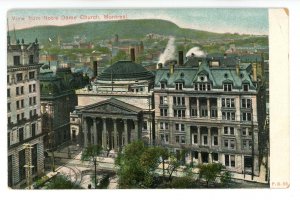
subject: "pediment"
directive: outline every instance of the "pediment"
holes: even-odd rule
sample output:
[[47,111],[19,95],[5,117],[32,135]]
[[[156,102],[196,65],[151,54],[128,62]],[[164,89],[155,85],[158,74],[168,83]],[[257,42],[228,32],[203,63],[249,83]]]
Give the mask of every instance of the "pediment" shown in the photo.
[[101,114],[114,114],[127,115],[138,114],[138,113],[143,110],[139,108],[121,101],[114,99],[111,99],[101,102],[88,106],[85,108],[83,108],[82,112],[103,113]]

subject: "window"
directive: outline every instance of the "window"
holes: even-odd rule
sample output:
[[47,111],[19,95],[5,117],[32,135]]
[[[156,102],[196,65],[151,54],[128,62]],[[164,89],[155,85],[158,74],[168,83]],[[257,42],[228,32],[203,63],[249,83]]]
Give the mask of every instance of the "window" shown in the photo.
[[10,91],[10,89],[7,89],[7,97],[10,97],[11,96]]
[[31,125],[31,134],[33,138],[36,134],[36,124],[34,123],[32,124]]
[[243,140],[242,143],[243,144],[242,148],[245,150],[251,150],[252,148],[252,140]]
[[211,111],[211,118],[217,118],[217,108],[212,108]]
[[225,108],[234,108],[235,106],[235,99],[233,98],[222,98],[222,107]]
[[185,136],[183,135],[177,136],[179,135],[175,136],[175,142],[178,143],[185,144]]
[[211,89],[211,85],[208,83],[195,83],[194,85],[194,89],[198,91],[210,91]]
[[173,104],[176,105],[185,105],[185,97],[173,97]]
[[213,161],[217,162],[219,160],[218,155],[218,153],[212,153],[212,155]]
[[224,91],[232,91],[232,84],[225,84],[223,85]]
[[178,118],[185,117],[185,109],[174,109],[174,117],[180,117]]
[[33,97],[33,103],[35,106],[36,102],[36,97]]
[[161,142],[168,143],[169,143],[169,135],[167,134],[162,134],[160,135],[161,139]]
[[29,105],[32,105],[32,97],[29,97]]
[[243,91],[248,91],[249,89],[249,84],[243,84]]
[[24,128],[19,128],[18,130],[19,142],[22,142],[24,139]]
[[252,103],[251,99],[242,99],[242,102],[241,107],[244,108],[251,108],[252,107]]
[[10,83],[10,75],[7,75],[7,83]]
[[25,119],[25,114],[23,113],[21,113],[21,118],[22,120]]
[[20,114],[17,114],[17,122],[21,121],[20,120]]
[[7,111],[10,112],[11,110],[11,103],[7,103]]
[[207,135],[203,135],[202,138],[202,142],[203,140],[202,145],[208,145],[208,136]]
[[235,139],[224,139],[224,147],[227,149],[233,149],[231,150],[235,149]]
[[163,105],[167,105],[168,104],[167,97],[168,96],[160,96],[160,104]]
[[147,121],[144,121],[143,124],[143,130],[147,130]]
[[244,167],[247,168],[252,168],[252,164],[253,162],[252,157],[246,156],[244,158]]
[[213,136],[213,144],[214,146],[218,146],[218,136]]
[[165,89],[166,88],[166,84],[167,83],[163,82],[161,84],[161,89]]
[[230,167],[235,167],[235,156],[233,155],[225,155],[225,166]]
[[182,131],[182,133],[185,129],[185,128],[184,124],[180,124],[176,123],[175,126],[175,130],[178,131]]
[[197,109],[193,108],[191,110],[190,116],[191,114],[191,117],[196,117],[197,115]]
[[16,74],[17,80],[18,81],[22,81],[23,79],[23,74],[22,73],[18,73]]
[[167,116],[167,110],[169,109],[160,109],[160,116]]
[[227,135],[234,135],[234,127],[226,127],[228,126],[224,127],[224,134]]
[[160,122],[160,129],[163,130],[168,130],[169,129],[169,125],[168,122]]
[[29,55],[29,64],[33,64],[34,62],[34,56],[33,55]]
[[251,121],[251,113],[249,112],[243,112],[242,115],[242,121]]
[[242,128],[242,135],[245,136],[252,136],[252,129],[250,128],[244,128],[246,127]]
[[33,92],[32,91],[32,85],[29,85],[29,93]]
[[8,117],[8,124],[12,123],[11,122],[11,117]]
[[20,56],[13,56],[14,61],[14,65],[20,65]]
[[175,83],[175,89],[178,90],[182,90],[183,88],[183,83]]
[[33,84],[33,92],[36,92],[36,84]]
[[21,108],[24,108],[24,99],[22,99],[21,102]]
[[235,112],[222,112],[222,119],[225,120],[230,120],[234,121],[235,119]]
[[16,87],[16,95],[20,95],[19,87]]
[[20,181],[24,180],[26,177],[26,171],[24,165],[26,164],[25,157],[26,157],[25,154],[25,149],[24,149],[20,151],[19,152],[19,177]]
[[197,144],[198,142],[198,135],[194,134],[193,137],[193,144]]
[[19,109],[20,109],[20,101],[16,101],[16,108]]
[[206,106],[201,106],[200,109],[200,113],[201,117],[207,117],[208,115],[208,111]]
[[20,93],[23,94],[24,94],[24,86],[21,86],[20,89]]

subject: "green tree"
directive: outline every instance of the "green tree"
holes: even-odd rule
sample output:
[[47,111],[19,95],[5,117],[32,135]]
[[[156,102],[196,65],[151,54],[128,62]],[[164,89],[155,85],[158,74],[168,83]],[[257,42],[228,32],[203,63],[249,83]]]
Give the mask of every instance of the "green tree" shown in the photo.
[[194,181],[194,176],[192,170],[194,168],[187,166],[186,166],[183,172],[182,171],[183,175],[179,177],[175,177],[174,179],[169,185],[170,188],[184,189],[187,188],[195,188],[196,186],[195,179]]
[[219,175],[220,176],[221,176],[222,171],[225,167],[222,164],[218,163],[208,163],[210,164],[205,164],[199,165],[199,176],[200,180],[202,178],[206,181],[206,185],[208,188],[209,184],[210,183],[214,183]]
[[102,147],[99,145],[88,145],[83,151],[81,156],[81,160],[84,161],[91,161],[94,165],[94,179],[95,189],[97,185],[97,160],[98,156],[102,153]]
[[175,153],[171,152],[169,153],[169,157],[167,165],[166,171],[168,175],[168,181],[171,182],[172,180],[172,176],[174,172],[175,171],[180,167],[183,155],[185,154],[185,151],[181,151],[177,156]]
[[48,183],[50,184],[47,184],[46,189],[82,189],[81,186],[74,183],[67,177],[63,175],[59,175],[55,177]]
[[160,147],[146,147],[142,141],[134,141],[126,146],[123,152],[119,152],[117,157],[115,161],[115,165],[117,166],[117,171],[119,187],[122,188],[148,188],[152,186],[155,175],[155,171],[160,163],[161,151]]
[[229,171],[225,171],[224,174],[223,172],[220,178],[220,180],[223,186],[225,187],[229,187],[229,185],[232,179],[232,175]]

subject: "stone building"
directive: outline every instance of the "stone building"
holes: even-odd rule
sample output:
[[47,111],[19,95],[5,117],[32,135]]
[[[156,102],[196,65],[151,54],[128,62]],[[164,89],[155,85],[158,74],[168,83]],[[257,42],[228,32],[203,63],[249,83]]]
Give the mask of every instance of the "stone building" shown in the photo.
[[70,68],[57,68],[54,73],[47,64],[41,67],[39,78],[40,81],[41,99],[42,129],[44,134],[45,134],[44,141],[45,148],[50,149],[55,148],[60,145],[70,140],[70,122],[69,118],[70,112],[74,110],[77,103],[77,98],[75,92],[76,89],[81,88],[88,84],[88,81],[85,80],[82,73],[72,73]]
[[226,166],[228,170],[240,173],[247,173],[255,175],[259,175],[260,165],[260,156],[259,145],[263,145],[259,142],[261,132],[259,123],[264,123],[264,120],[258,120],[258,116],[263,117],[263,111],[259,110],[264,102],[260,100],[262,96],[256,76],[256,65],[248,63],[230,62],[226,66],[227,61],[223,61],[222,65],[215,62],[215,60],[207,58],[191,58],[195,61],[187,61],[186,64],[181,64],[183,59],[179,59],[179,65],[172,65],[159,68],[156,73],[154,88],[156,143],[165,147],[174,152],[187,151],[186,156],[182,158],[182,162],[210,163],[219,162]]
[[[41,125],[40,102],[40,93],[38,76],[41,65],[39,62],[39,45],[37,39],[34,43],[25,44],[23,38],[20,44],[19,39],[15,44],[11,44],[8,37],[7,54],[7,102],[8,146],[8,186],[14,188],[18,188],[26,183],[26,170],[24,166],[28,164],[32,165],[31,178],[38,175],[42,174],[44,170],[44,158],[43,151],[44,151],[42,130]],[[31,155],[25,156],[26,152],[23,144],[28,144],[32,146]],[[27,159],[32,159],[28,163]]]
[[138,139],[142,140],[147,144],[153,144],[153,136],[154,132],[153,125],[154,116],[153,109],[153,87],[154,75],[138,64],[133,61],[118,61],[107,68],[92,82],[90,87],[78,90],[76,92],[78,99],[78,105],[75,110],[70,114],[71,132],[72,137],[76,137],[77,143],[87,146],[91,144],[100,144],[104,149],[116,151],[132,141]]

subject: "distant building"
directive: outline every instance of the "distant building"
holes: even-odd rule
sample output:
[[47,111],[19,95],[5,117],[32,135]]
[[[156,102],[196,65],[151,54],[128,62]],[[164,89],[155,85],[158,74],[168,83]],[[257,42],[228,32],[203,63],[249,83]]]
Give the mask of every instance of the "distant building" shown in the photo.
[[[17,188],[23,187],[26,182],[26,170],[24,166],[29,164],[33,166],[31,178],[40,175],[44,172],[44,151],[40,109],[40,93],[38,76],[41,65],[39,62],[39,45],[37,41],[29,44],[25,44],[23,39],[21,43],[19,41],[15,44],[10,44],[10,40],[8,40],[7,53],[7,98],[8,140],[8,187]],[[32,146],[31,153],[31,162],[28,162],[29,157],[25,155],[24,143]]]
[[50,149],[55,148],[71,139],[70,130],[70,126],[69,115],[74,109],[77,104],[77,98],[75,94],[75,90],[83,87],[88,84],[88,81],[85,81],[82,73],[72,73],[70,68],[62,68],[58,67],[55,72],[50,69],[48,65],[44,65],[41,69],[39,77],[40,82],[41,96],[41,105],[42,121],[43,133],[45,134],[44,141],[45,148]]

